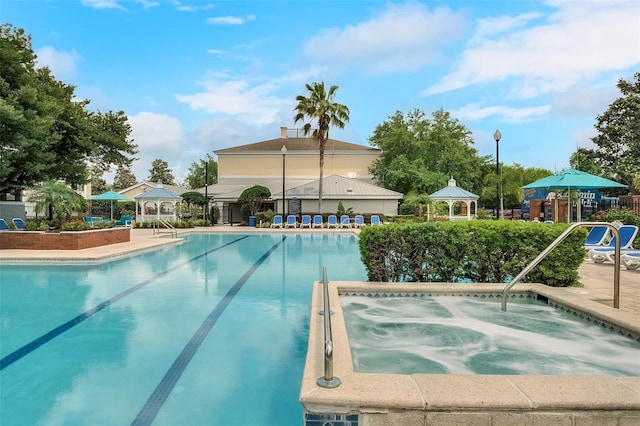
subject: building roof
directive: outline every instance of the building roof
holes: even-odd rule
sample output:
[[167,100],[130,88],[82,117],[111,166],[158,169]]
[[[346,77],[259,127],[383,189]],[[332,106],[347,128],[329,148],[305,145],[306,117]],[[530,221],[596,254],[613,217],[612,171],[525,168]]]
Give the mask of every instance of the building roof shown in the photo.
[[[226,154],[256,153],[275,152],[279,153],[283,145],[287,147],[287,152],[296,151],[318,151],[318,146],[315,140],[307,137],[301,138],[280,138],[222,149],[214,151],[215,155]],[[357,151],[361,153],[364,151],[369,151],[376,154],[380,152],[379,149],[362,145],[341,141],[333,139],[329,139],[325,146],[325,151]]]
[[[140,182],[127,188],[123,189],[117,192],[125,193],[130,191],[138,187],[145,186],[151,188],[155,188],[158,186],[158,182],[143,181],[145,182]],[[191,191],[185,187],[173,185],[161,184],[165,189],[175,194],[180,195],[186,192]]]
[[[330,199],[354,199],[358,198],[369,199],[403,199],[403,194],[355,179],[336,175],[332,175],[327,177],[323,178],[323,198]],[[287,198],[317,199],[319,190],[319,179],[314,181],[286,190],[286,194]],[[277,198],[282,197],[282,191],[271,195]]]
[[448,181],[448,186],[430,195],[430,198],[434,200],[458,200],[479,199],[479,196],[472,193],[456,186],[456,182],[453,177]]

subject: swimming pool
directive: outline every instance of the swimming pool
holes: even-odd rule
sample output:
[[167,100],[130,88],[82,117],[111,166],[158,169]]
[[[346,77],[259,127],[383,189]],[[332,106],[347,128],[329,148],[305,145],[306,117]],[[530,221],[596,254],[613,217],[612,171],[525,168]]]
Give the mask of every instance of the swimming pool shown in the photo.
[[335,233],[275,234],[194,234],[185,236],[185,243],[99,265],[2,265],[0,312],[1,325],[0,348],[0,424],[109,425],[134,424],[175,425],[219,424],[224,425],[300,425],[303,413],[298,398],[306,350],[312,283],[320,279],[322,265],[331,265],[331,279],[364,280],[367,274],[360,260],[355,235]]
[[386,297],[340,296],[355,371],[400,374],[526,374],[530,375],[605,374],[617,376],[637,376],[640,372],[640,342],[548,305],[531,296],[512,301],[508,312],[501,312],[499,297],[428,296],[423,295],[412,297],[394,296]]

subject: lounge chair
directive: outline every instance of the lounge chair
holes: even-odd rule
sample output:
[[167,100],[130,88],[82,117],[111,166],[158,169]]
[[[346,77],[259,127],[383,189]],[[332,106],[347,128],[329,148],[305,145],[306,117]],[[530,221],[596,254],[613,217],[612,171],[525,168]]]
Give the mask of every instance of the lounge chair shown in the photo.
[[356,228],[360,228],[364,226],[365,226],[364,219],[365,218],[361,215],[356,215],[354,219],[354,227]]
[[640,266],[640,250],[630,251],[625,253],[621,255],[621,263],[629,270],[637,270]]
[[370,220],[371,225],[381,225],[380,218],[378,215],[371,215]]
[[348,215],[341,215],[340,220],[340,228],[351,228],[351,226],[350,219]]
[[285,228],[289,228],[291,227],[296,228],[296,223],[297,223],[295,215],[288,215],[287,218],[287,220]]
[[300,226],[300,228],[311,228],[311,216],[309,215],[303,215],[301,219]]
[[10,229],[7,224],[5,220],[0,218],[0,231],[9,231]]
[[609,228],[605,226],[595,226],[590,229],[589,233],[585,242],[585,249],[589,250],[592,248],[601,247],[607,242],[609,235]]
[[338,228],[337,217],[336,215],[329,215],[328,218],[327,228]]
[[[616,237],[613,235],[607,246],[594,248],[588,251],[588,257],[596,263],[602,263],[606,261],[614,261]],[[633,249],[632,244],[638,232],[638,227],[634,225],[623,225],[618,230],[620,237],[620,246],[621,250]]]
[[312,227],[315,228],[322,228],[323,226],[323,219],[321,215],[315,215],[314,214]]
[[119,220],[115,222],[115,226],[118,227],[131,227],[132,225],[132,216],[127,215],[123,215]]
[[273,221],[270,226],[270,228],[282,228],[283,224],[283,219],[282,215],[275,215],[273,219]]
[[24,220],[20,218],[13,218],[12,221],[16,227],[16,230],[22,231],[20,230],[26,230],[26,228]]

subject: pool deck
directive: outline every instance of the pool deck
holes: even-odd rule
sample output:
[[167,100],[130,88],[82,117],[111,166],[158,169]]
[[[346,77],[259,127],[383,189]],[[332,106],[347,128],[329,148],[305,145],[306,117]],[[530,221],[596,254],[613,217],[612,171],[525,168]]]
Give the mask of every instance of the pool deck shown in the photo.
[[[152,229],[131,229],[130,242],[109,245],[93,248],[78,250],[0,250],[0,263],[47,262],[102,262],[143,251],[181,242],[181,238],[170,238],[166,233],[160,234],[154,234]],[[578,295],[602,303],[608,306],[613,306],[613,285],[614,267],[611,263],[596,264],[586,259],[579,268],[580,281],[584,287],[568,289]],[[620,277],[620,310],[640,314],[640,269],[632,271],[621,266]],[[358,229],[276,229],[254,228],[234,226],[215,226],[206,228],[191,228],[183,230],[178,229],[178,234],[202,232],[234,232],[238,233],[257,232],[289,232],[293,233],[304,232],[320,233],[324,232],[357,233]]]

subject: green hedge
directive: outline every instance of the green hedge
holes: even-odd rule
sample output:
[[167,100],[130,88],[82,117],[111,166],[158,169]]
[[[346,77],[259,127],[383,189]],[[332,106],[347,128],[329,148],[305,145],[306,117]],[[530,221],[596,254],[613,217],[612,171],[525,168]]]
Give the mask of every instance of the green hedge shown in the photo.
[[[394,224],[377,227],[366,227],[361,231],[359,240],[361,257],[367,269],[369,281],[398,282],[508,282],[519,273],[538,255],[567,228],[567,224],[547,224],[486,220],[473,221]],[[572,286],[578,283],[577,269],[585,257],[584,243],[587,233],[587,229],[579,228],[571,234],[521,281],[526,282],[538,282],[553,286]]]

